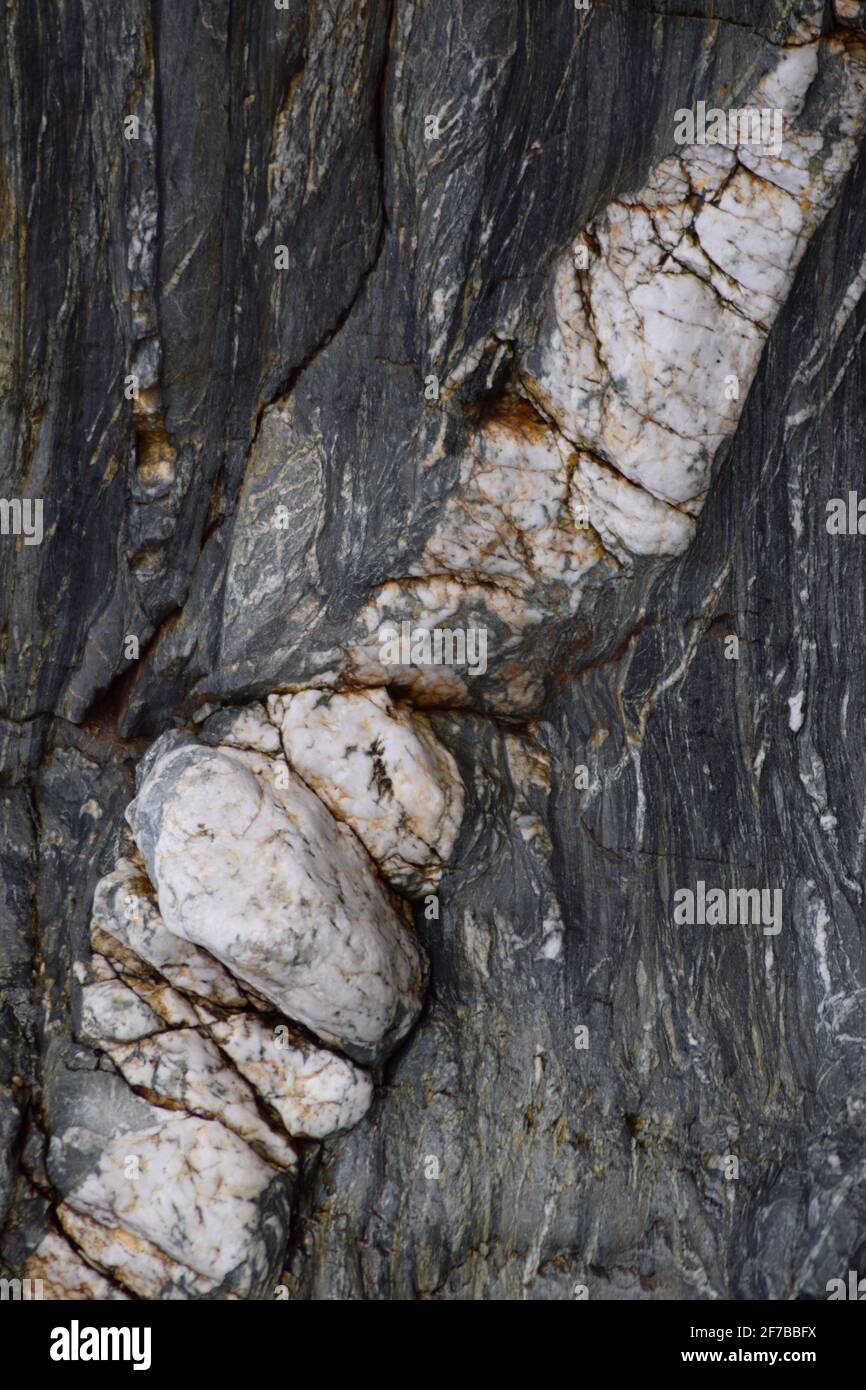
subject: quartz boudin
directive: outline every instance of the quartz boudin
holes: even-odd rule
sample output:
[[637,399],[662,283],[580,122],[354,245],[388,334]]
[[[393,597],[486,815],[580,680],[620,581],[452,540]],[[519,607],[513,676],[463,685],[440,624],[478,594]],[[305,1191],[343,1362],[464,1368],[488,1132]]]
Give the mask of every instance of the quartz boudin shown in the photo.
[[[322,1140],[357,1125],[373,1101],[373,1079],[360,1063],[379,1064],[414,1024],[422,1003],[427,964],[395,887],[410,896],[433,890],[456,841],[463,809],[462,785],[455,762],[420,715],[395,706],[383,690],[336,694],[313,692],[271,696],[268,704],[215,712],[196,737],[171,732],[157,739],[139,766],[137,795],[126,812],[135,847],[96,887],[91,928],[92,964],[81,994],[80,1035],[103,1053],[147,1108],[144,1125],[97,1149],[98,1160],[58,1211],[62,1229],[86,1259],[139,1297],[260,1297],[267,1288],[287,1231],[290,1191],[298,1165],[293,1140]],[[183,1177],[183,1200],[163,1182],[166,1165]]]

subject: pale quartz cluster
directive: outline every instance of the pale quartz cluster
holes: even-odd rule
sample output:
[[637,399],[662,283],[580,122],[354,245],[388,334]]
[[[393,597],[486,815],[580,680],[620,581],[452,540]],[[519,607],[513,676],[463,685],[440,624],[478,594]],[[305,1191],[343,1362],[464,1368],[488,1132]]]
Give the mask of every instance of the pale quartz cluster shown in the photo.
[[395,705],[383,688],[362,693],[341,694],[323,691],[305,691],[292,695],[270,697],[269,710],[281,733],[283,748],[290,764],[336,816],[353,829],[390,883],[406,894],[415,895],[434,890],[455,843],[463,812],[463,788],[452,755],[436,740],[426,720]]
[[[385,628],[398,628],[405,621],[414,629],[438,630],[484,629],[490,636],[498,655],[518,643],[521,635],[542,620],[543,613],[495,584],[481,586],[471,580],[439,575],[426,579],[388,583],[378,590],[359,615],[360,640],[350,650],[344,669],[354,683],[375,687],[387,685],[397,687],[418,707],[464,704],[469,698],[471,677],[466,665],[383,664],[380,634]],[[339,681],[341,673],[334,670],[329,679]]]
[[130,1296],[101,1274],[77,1254],[69,1243],[56,1233],[49,1232],[25,1263],[22,1278],[40,1282],[37,1289],[44,1300],[99,1301],[127,1301]]
[[413,567],[417,575],[447,573],[480,583],[491,581],[508,593],[531,602],[536,589],[543,604],[548,586],[559,586],[561,601],[567,611],[578,583],[598,558],[598,549],[588,531],[579,525],[572,508],[570,449],[561,447],[556,435],[527,404],[516,399],[501,406],[475,435],[461,461],[459,486],[446,505],[442,518],[427,543],[422,560]]
[[278,1116],[290,1135],[314,1139],[323,1139],[352,1127],[362,1119],[371,1104],[373,1093],[372,1081],[364,1070],[338,1054],[278,1035],[275,1051],[273,1034],[262,1027],[255,1017],[246,1014],[213,1023],[209,1032],[240,1074],[250,1082],[260,1097]]
[[401,1038],[414,1021],[422,996],[424,973],[420,951],[354,832],[332,816],[323,803],[283,760],[248,750],[186,743],[159,751],[126,815],[157,891],[161,915],[170,932],[209,951],[240,981],[252,987],[282,1013],[362,1059],[372,1059]]
[[[284,1247],[297,1162],[295,1140],[324,1140],[357,1125],[373,1101],[373,1079],[358,1061],[376,1063],[408,1032],[421,1006],[427,966],[402,902],[387,884],[416,895],[435,888],[456,839],[464,805],[458,767],[420,716],[396,706],[382,690],[343,695],[303,691],[214,716],[199,738],[169,733],[156,741],[140,765],[138,793],[126,812],[135,846],[97,886],[92,912],[90,968],[81,974],[80,1038],[98,1049],[144,1105],[153,1122],[96,1144],[98,1159],[66,1195],[56,1215],[69,1245],[52,1231],[29,1258],[30,1277],[47,1276],[51,1296],[171,1298],[263,1296]],[[93,1153],[94,1134],[72,1127],[54,1147]]]
[[[418,704],[464,703],[471,698],[471,676],[466,670],[417,665],[414,670],[383,666],[377,636],[384,623],[405,619],[427,629],[443,622],[486,625],[511,712],[530,707],[540,690],[526,669],[509,669],[510,655],[530,629],[546,619],[574,614],[593,571],[612,574],[638,556],[676,556],[688,549],[720,444],[734,434],[769,331],[790,290],[805,247],[829,209],[855,156],[866,113],[866,68],[857,46],[813,37],[781,51],[777,64],[738,105],[782,112],[781,147],[705,144],[682,148],[654,168],[642,190],[613,199],[578,236],[554,269],[550,304],[536,347],[516,354],[518,391],[476,424],[460,463],[459,480],[419,559],[407,567],[406,577],[381,587],[364,610],[347,665],[352,677],[371,684],[396,682]],[[821,64],[837,72],[841,94],[833,110],[819,109],[818,130],[807,102]],[[482,358],[485,342],[473,344],[444,387],[446,396]]]
[[58,1220],[65,1233],[88,1260],[140,1296],[156,1298],[201,1296],[229,1283],[230,1292],[242,1298],[261,1285],[261,1277],[274,1261],[270,1243],[277,1232],[269,1229],[268,1198],[276,1176],[274,1168],[221,1123],[195,1117],[168,1115],[150,1130],[119,1135],[107,1142],[96,1168],[81,1181],[58,1208]]
[[[682,513],[696,515],[706,494],[713,457],[722,441],[734,433],[768,333],[790,290],[795,271],[813,233],[832,203],[841,178],[853,162],[864,115],[864,66],[840,44],[812,42],[787,49],[742,105],[783,112],[781,149],[745,143],[695,145],[660,163],[640,192],[615,199],[579,237],[555,273],[553,318],[537,358],[521,375],[525,389],[578,452],[578,486],[591,481],[590,515],[598,530],[607,528],[637,553],[676,553],[690,537]],[[800,114],[817,74],[821,47],[823,62],[837,60],[843,89],[832,135],[812,130]],[[646,535],[634,524],[626,540],[617,516],[619,500],[599,493],[597,484],[605,469],[638,486],[627,496],[646,500]],[[595,459],[594,480],[589,472],[587,454]],[[665,526],[665,511],[678,520]]]

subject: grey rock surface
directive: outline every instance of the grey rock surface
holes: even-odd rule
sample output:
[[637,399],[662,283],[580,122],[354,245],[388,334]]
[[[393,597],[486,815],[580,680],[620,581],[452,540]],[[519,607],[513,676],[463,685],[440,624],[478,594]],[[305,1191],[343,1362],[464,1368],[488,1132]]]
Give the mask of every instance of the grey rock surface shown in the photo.
[[[862,486],[866,311],[866,175],[857,103],[866,93],[866,14],[846,0],[601,0],[583,11],[562,0],[298,0],[288,8],[226,0],[7,0],[0,24],[0,497],[43,499],[44,538],[0,535],[0,1272],[44,1276],[54,1297],[270,1298],[280,1283],[297,1299],[814,1299],[866,1259],[865,538],[828,531],[827,504]],[[172,1113],[157,1089],[130,1083],[86,1025],[86,990],[113,982],[146,991],[155,1020],[208,1031],[210,1059],[242,1007],[271,1031],[291,1020],[293,1056],[314,1056],[311,1022],[195,937],[196,952],[175,961],[154,912],[114,946],[91,935],[95,888],[124,859],[158,891],[157,812],[131,841],[124,815],[169,744],[192,763],[228,745],[255,761],[253,704],[279,692],[385,686],[454,758],[466,803],[458,837],[429,904],[393,902],[360,840],[352,851],[430,974],[417,1026],[380,1050],[335,1028],[323,1039],[375,1068],[347,1133],[300,1143],[297,1167],[256,1152],[218,1118]],[[577,238],[613,205],[638,199],[675,146],[677,110],[742,106],[784,55],[809,48],[817,67],[792,125],[810,142],[804,176],[813,182],[830,143],[850,142],[828,175],[833,191],[801,242],[762,353],[689,517],[688,543],[646,555],[574,521],[572,449],[530,388],[551,330],[555,279]],[[485,673],[377,669],[369,651],[384,618],[429,625],[486,628],[490,656]],[[236,1175],[204,1230],[176,1235],[168,1209],[148,1204],[149,1163],[181,1162],[188,1142]],[[781,926],[678,924],[673,897],[697,886],[781,892]],[[472,567],[431,572],[468,500],[495,538]],[[564,547],[583,558],[574,586],[544,559]],[[486,465],[497,429],[524,462]],[[617,477],[615,454],[592,455],[597,477]],[[141,1159],[144,1188],[125,1183],[127,1157]],[[478,500],[476,458],[497,502]],[[261,1115],[278,1130],[279,1087]]]

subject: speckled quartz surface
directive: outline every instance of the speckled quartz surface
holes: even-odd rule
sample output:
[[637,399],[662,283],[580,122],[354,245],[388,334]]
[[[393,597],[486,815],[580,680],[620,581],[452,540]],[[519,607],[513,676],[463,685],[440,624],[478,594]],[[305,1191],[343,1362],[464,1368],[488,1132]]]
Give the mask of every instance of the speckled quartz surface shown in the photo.
[[330,815],[317,796],[283,763],[285,787],[280,786],[279,765],[259,753],[186,744],[157,753],[127,815],[154,882],[163,919],[171,932],[204,948],[279,1009],[327,1041],[341,1044],[360,1057],[376,1057],[385,1042],[395,1043],[411,1025],[420,1006],[424,969],[421,954],[352,832]]
[[301,778],[324,800],[330,811],[357,834],[384,876],[398,889],[416,896],[434,888],[454,847],[463,813],[463,786],[452,755],[433,736],[426,721],[394,705],[384,689],[342,695],[314,691],[270,698],[270,713],[280,729],[285,756]]
[[[106,1145],[97,1168],[72,1191],[58,1215],[85,1253],[98,1265],[124,1270],[130,1289],[144,1296],[167,1296],[175,1285],[179,1296],[212,1291],[228,1280],[231,1291],[243,1296],[261,1288],[273,1258],[272,1241],[279,1232],[281,1177],[245,1143],[219,1122],[184,1116],[166,1119],[153,1128],[120,1136]],[[141,1275],[138,1268],[138,1248],[141,1252]]]

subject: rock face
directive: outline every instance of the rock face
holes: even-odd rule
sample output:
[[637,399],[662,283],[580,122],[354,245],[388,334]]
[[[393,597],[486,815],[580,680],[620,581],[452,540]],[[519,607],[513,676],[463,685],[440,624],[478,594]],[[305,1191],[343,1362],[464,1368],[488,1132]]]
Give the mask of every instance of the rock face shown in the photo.
[[508,1299],[825,1298],[828,1281],[866,1269],[866,959],[863,832],[866,544],[859,528],[866,293],[866,11],[848,0],[639,0],[627,5],[345,0],[291,4],[11,3],[0,18],[0,200],[8,233],[0,242],[0,632],[0,1273],[40,1280],[52,1299],[272,1299]]

